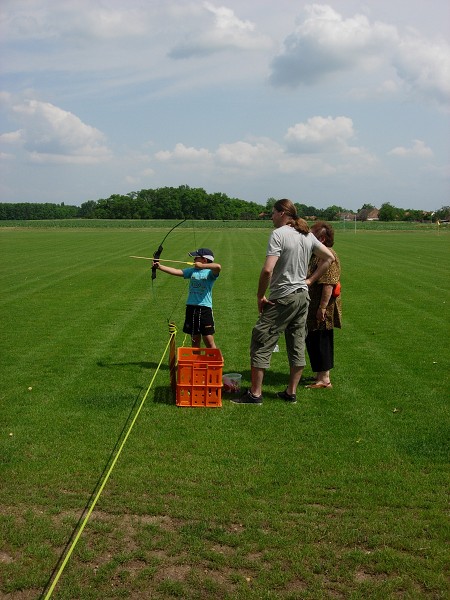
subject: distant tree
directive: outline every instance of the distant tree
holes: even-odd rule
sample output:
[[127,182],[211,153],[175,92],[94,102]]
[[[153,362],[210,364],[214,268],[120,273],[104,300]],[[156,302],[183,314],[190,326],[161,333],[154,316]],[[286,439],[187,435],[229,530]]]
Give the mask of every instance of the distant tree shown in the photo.
[[180,186],[179,191],[181,203],[181,208],[184,218],[196,219],[199,218],[204,218],[205,212],[207,211],[208,195],[203,188],[196,188],[192,189],[188,186]]
[[[41,203],[0,203],[0,220],[65,219],[77,217],[91,219],[181,219],[233,220],[244,219],[249,220],[258,219],[263,211],[269,219],[276,199],[272,197],[267,199],[265,206],[237,198],[231,198],[223,193],[208,194],[203,188],[191,188],[185,184],[177,188],[171,187],[133,191],[124,195],[114,194],[105,199],[88,200],[79,207],[66,205],[63,201],[59,204]],[[432,213],[410,209],[406,210],[394,207],[389,203],[383,203],[378,215],[380,220],[430,220]],[[345,212],[352,212],[335,205],[322,209],[304,204],[294,203],[299,217],[316,217],[331,221],[340,219]],[[371,204],[364,204],[356,216],[360,221],[372,217],[371,213],[378,210]],[[450,220],[450,207],[444,206],[433,214],[433,219]]]
[[138,192],[136,198],[139,204],[141,212],[141,218],[146,219],[150,219],[154,218],[153,213],[153,200],[155,196],[155,190],[147,190],[143,189]]
[[310,213],[307,212],[307,206],[304,204],[299,203],[295,203],[296,208],[298,216],[302,218],[303,218]]
[[0,220],[22,220],[65,219],[73,218],[78,216],[79,208],[75,206],[66,205],[63,203],[59,204],[45,203],[0,203]]
[[271,197],[267,199],[265,207],[263,212],[266,213],[265,217],[270,217],[271,214],[275,203],[277,202],[277,199],[273,197]]
[[322,211],[321,218],[327,221],[334,221],[339,219],[339,215],[343,212],[343,208],[335,205],[334,205],[327,208]]
[[89,200],[83,203],[82,203],[79,211],[79,215],[81,218],[85,218],[90,219],[95,218],[95,212],[97,204],[94,200]]
[[424,211],[415,209],[408,209],[404,210],[402,209],[398,209],[402,212],[399,213],[400,220],[412,222],[420,222],[424,220],[424,215],[425,215]]
[[297,209],[297,213],[299,217],[304,218],[312,216],[317,216],[321,213],[321,209],[319,209],[313,206],[309,206],[302,203],[295,203],[296,209]]
[[434,218],[439,220],[442,221],[442,220],[449,221],[450,219],[450,206],[444,206],[435,212]]
[[399,214],[399,209],[393,206],[388,202],[382,204],[379,211],[379,220],[384,221],[394,221],[398,220]]

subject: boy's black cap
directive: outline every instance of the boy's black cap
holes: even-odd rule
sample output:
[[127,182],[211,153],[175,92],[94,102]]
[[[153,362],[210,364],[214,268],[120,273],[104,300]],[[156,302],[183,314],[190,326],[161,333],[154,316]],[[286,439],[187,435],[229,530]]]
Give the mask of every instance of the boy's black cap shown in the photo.
[[200,248],[198,249],[188,253],[190,257],[203,257],[211,261],[212,263],[214,260],[214,255],[213,251],[207,248]]

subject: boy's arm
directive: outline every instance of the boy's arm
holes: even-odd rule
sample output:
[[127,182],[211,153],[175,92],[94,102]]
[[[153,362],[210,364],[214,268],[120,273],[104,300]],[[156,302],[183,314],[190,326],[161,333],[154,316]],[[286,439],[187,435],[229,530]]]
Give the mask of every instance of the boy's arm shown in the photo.
[[210,263],[194,262],[194,266],[197,268],[202,269],[209,269],[213,272],[215,276],[218,276],[221,270],[221,265],[218,263]]
[[156,266],[157,269],[163,272],[176,276],[183,277],[183,270],[174,268],[160,264],[156,259],[154,262],[153,260],[153,266]]

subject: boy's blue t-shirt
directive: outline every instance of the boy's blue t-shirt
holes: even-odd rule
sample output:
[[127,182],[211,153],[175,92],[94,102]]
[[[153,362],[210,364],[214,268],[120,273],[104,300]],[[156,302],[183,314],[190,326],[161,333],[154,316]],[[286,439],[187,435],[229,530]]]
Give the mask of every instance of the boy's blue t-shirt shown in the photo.
[[212,308],[212,288],[218,276],[213,273],[210,269],[198,269],[194,267],[183,269],[183,277],[186,279],[190,279],[188,297],[186,303],[188,305],[206,306]]

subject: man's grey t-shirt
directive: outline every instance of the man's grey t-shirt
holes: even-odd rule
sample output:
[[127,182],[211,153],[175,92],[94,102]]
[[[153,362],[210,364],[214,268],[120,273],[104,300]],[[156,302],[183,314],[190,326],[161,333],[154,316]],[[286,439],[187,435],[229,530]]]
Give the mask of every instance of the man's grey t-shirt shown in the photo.
[[299,233],[292,227],[287,224],[274,230],[269,239],[267,251],[267,256],[278,256],[279,258],[274,268],[270,283],[270,293],[269,300],[274,300],[285,296],[294,292],[299,288],[307,290],[306,280],[309,262],[315,248],[323,246],[311,232],[306,235]]

